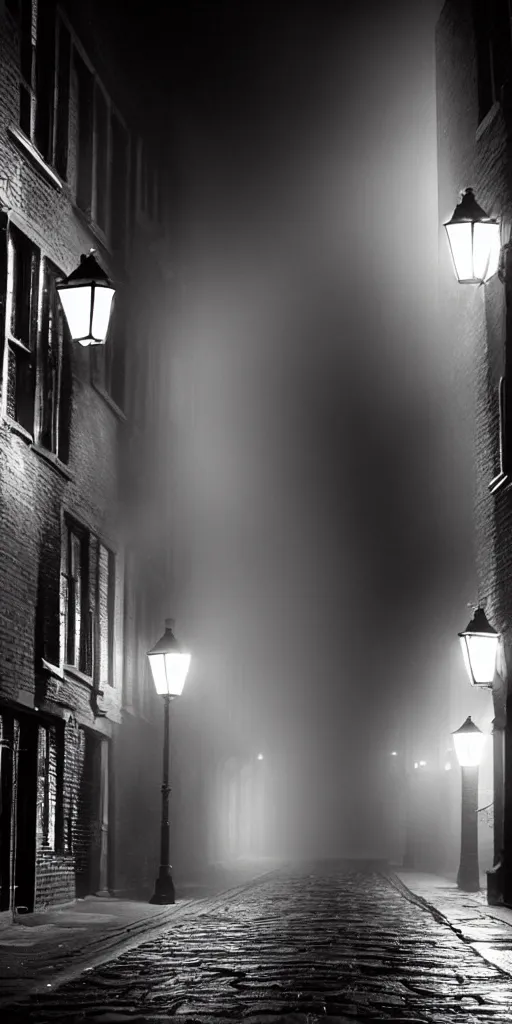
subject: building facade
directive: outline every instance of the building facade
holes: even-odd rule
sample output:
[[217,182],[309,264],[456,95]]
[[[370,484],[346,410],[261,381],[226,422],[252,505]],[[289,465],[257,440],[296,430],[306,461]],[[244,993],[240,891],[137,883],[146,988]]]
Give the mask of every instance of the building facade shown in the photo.
[[[151,689],[145,654],[161,633],[174,599],[169,531],[172,488],[154,468],[167,451],[168,336],[162,328],[168,309],[162,158],[151,132],[147,111],[140,110],[130,70],[101,35],[101,19],[93,4],[59,4],[34,0],[5,0],[0,7],[0,343],[2,350],[0,437],[0,909],[36,909],[95,893],[151,888],[158,867],[160,712]],[[116,284],[115,304],[106,345],[88,349],[70,341],[55,282],[71,272],[91,247]]]
[[[450,695],[452,709],[465,707],[460,722],[469,712],[480,728],[491,734],[483,768],[487,781],[487,792],[480,791],[480,805],[491,804],[491,837],[481,866],[488,869],[504,860],[505,868],[500,877],[506,903],[512,903],[512,711],[510,700],[512,621],[512,565],[510,554],[512,535],[510,416],[511,277],[508,246],[512,214],[511,105],[512,52],[510,10],[507,0],[446,0],[437,25],[436,44],[439,205],[439,288],[441,324],[455,369],[453,396],[466,442],[459,451],[473,485],[474,584],[466,600],[484,608],[488,619],[502,635],[495,678],[491,689],[471,688],[466,679],[457,680]],[[449,220],[462,191],[472,186],[477,201],[491,217],[500,218],[502,251],[500,271],[483,286],[458,284],[453,271],[443,224]],[[480,817],[480,839],[486,830],[486,817]]]

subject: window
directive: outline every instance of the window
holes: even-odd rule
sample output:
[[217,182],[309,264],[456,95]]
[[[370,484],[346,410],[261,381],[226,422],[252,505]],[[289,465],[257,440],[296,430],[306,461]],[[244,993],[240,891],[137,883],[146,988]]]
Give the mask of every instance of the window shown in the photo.
[[89,601],[89,532],[70,520],[66,526],[67,530],[64,575],[66,587],[65,592],[65,662],[90,676],[92,669],[90,626],[91,619]]
[[109,98],[99,81],[75,48],[73,52],[74,84],[78,117],[76,203],[102,233],[107,242],[117,254],[123,257],[127,238],[129,158],[129,137],[123,122],[113,109]]
[[116,571],[115,554],[99,542],[98,559],[97,593],[98,652],[99,672],[99,682],[114,685],[114,631]]
[[109,228],[108,219],[108,199],[109,135],[109,112],[106,97],[96,80],[94,94],[94,195],[95,199],[93,215],[96,224],[107,237]]
[[39,267],[40,255],[37,247],[15,227],[11,226],[8,245],[7,326],[8,345],[7,349],[6,414],[29,432],[33,433],[34,413],[35,357],[38,321],[39,287]]
[[72,382],[71,365],[71,341],[56,289],[56,281],[60,272],[46,259],[42,259],[39,249],[12,224],[9,230],[8,253],[6,393],[5,410],[8,417],[17,422],[34,437],[38,443],[53,453],[64,463],[68,462]]
[[502,88],[509,76],[512,59],[512,42],[510,16],[508,0],[473,0],[473,8],[477,53],[478,74],[479,120],[483,119],[493,104],[500,99]]
[[71,47],[70,34],[63,22],[59,19],[58,25],[57,60],[55,129],[54,144],[54,166],[61,177],[66,180],[67,174],[69,128],[70,74]]
[[39,340],[39,419],[38,442],[44,447],[56,455],[64,463],[68,462],[71,401],[71,343],[69,333],[56,287],[56,281],[61,276],[56,268],[48,260],[44,260],[41,328]]
[[120,119],[112,112],[111,119],[111,176],[110,185],[111,207],[111,242],[113,251],[123,253],[126,245],[126,229],[128,212],[127,207],[128,185],[129,151],[128,135]]
[[74,65],[77,96],[77,108],[78,120],[76,197],[77,205],[90,217],[92,212],[92,165],[93,151],[92,147],[93,135],[93,76],[75,49],[74,54]]
[[20,109],[20,127],[29,138],[33,138],[35,127],[36,97],[35,89],[36,85],[36,25],[37,9],[35,0],[20,0],[18,14],[19,43],[20,47],[20,83],[19,87]]
[[52,726],[40,725],[38,732],[37,789],[36,839],[38,846],[53,851],[61,849],[63,840],[62,829],[62,752],[56,728]]
[[116,555],[85,528],[66,516],[63,552],[63,593],[65,628],[65,663],[94,678],[95,684],[102,683],[114,684],[115,602],[116,598]]
[[67,139],[69,115],[69,98],[70,50],[69,33],[61,21],[56,16],[55,3],[50,0],[10,0],[8,7],[18,26],[20,70],[19,89],[19,120],[20,128],[36,147],[47,162],[55,165],[62,177],[66,177],[67,159]]
[[126,345],[126,306],[123,295],[118,291],[115,297],[111,320],[105,346],[95,346],[91,352],[93,381],[96,386],[107,393],[122,411],[125,407],[125,367]]

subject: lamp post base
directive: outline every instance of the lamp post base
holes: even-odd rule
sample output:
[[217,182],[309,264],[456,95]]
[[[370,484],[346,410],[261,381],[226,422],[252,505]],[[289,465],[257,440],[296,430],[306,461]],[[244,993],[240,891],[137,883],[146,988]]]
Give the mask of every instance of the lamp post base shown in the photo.
[[480,882],[478,869],[470,868],[469,869],[459,868],[457,879],[457,887],[465,892],[476,892],[480,891]]
[[161,868],[155,883],[155,891],[149,902],[150,904],[165,905],[175,904],[175,892],[170,865],[165,868]]

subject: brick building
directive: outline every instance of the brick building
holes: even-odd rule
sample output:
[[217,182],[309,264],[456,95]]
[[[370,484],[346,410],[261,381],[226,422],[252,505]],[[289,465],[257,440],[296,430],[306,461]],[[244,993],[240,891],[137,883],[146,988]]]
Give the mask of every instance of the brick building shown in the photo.
[[[173,481],[153,467],[169,464],[169,333],[165,326],[173,298],[168,282],[162,158],[145,104],[141,109],[133,73],[102,32],[101,5],[7,0],[0,7],[0,335],[2,350],[0,438],[0,702],[1,750],[0,911],[15,905],[32,909],[93,893],[141,888],[149,893],[157,870],[161,756],[160,711],[152,693],[144,652],[157,640],[174,599],[169,523]],[[58,277],[69,274],[92,246],[117,286],[115,305],[106,346],[84,348],[70,341],[55,286]]]
[[[485,793],[480,787],[480,805],[493,802],[493,834],[481,867],[489,868],[505,847],[505,863],[512,864],[512,761],[510,689],[512,626],[512,564],[510,556],[512,529],[509,393],[511,331],[510,322],[512,279],[507,248],[502,249],[502,270],[483,286],[458,284],[452,269],[443,223],[449,220],[462,190],[473,187],[477,201],[489,215],[500,219],[502,246],[509,242],[512,210],[512,109],[511,102],[512,54],[510,11],[507,0],[446,0],[438,22],[436,36],[439,208],[439,291],[441,324],[454,368],[453,396],[464,441],[457,452],[473,485],[474,581],[465,599],[484,606],[489,621],[504,636],[492,689],[471,689],[463,674],[453,682],[450,695],[453,729],[470,713],[483,730],[492,734],[483,768]],[[512,879],[508,870],[505,876],[505,900],[512,903]],[[481,820],[481,842],[486,822]]]

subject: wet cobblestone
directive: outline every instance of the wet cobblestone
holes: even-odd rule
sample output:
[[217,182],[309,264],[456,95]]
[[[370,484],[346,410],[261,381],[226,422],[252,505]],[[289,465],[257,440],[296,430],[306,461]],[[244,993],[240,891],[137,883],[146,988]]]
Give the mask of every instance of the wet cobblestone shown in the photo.
[[321,1024],[394,1024],[474,1024],[512,1022],[512,979],[484,960],[453,929],[423,907],[407,899],[386,875],[377,872],[320,867],[316,870],[274,873],[229,896],[216,911],[178,919],[163,933],[82,974],[78,979],[6,1011],[6,1020],[36,1024],[93,1022],[107,1024],[165,1022],[174,1017],[186,1024]]

